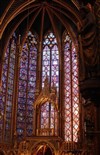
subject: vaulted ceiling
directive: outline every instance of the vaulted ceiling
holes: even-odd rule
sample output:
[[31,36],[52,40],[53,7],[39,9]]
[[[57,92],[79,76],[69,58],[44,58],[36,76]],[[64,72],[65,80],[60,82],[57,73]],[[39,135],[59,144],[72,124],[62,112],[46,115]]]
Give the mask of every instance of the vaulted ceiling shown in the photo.
[[77,33],[77,23],[80,22],[81,24],[81,17],[80,19],[79,9],[81,5],[81,0],[13,0],[5,1],[7,0],[2,0],[1,3],[1,7],[0,18],[1,16],[0,23],[0,34],[1,42],[0,57],[2,57],[2,54],[5,49],[10,37],[14,32],[15,31],[22,36],[22,38],[21,42],[23,42],[26,36],[26,32],[30,29],[31,31],[35,31],[39,36],[40,41],[41,41],[43,36],[46,32],[46,31],[50,29],[53,30],[59,41],[60,39],[60,37],[65,29],[67,29],[72,36],[72,38],[76,37]]

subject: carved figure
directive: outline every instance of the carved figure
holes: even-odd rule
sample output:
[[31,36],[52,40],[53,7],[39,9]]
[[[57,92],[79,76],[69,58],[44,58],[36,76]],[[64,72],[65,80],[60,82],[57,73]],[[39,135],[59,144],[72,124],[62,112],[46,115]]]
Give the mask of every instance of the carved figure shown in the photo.
[[81,58],[82,56],[84,57],[80,59],[83,59],[84,67],[84,75],[85,73],[84,77],[86,78],[97,77],[99,73],[100,67],[100,50],[98,46],[99,45],[98,38],[99,38],[97,32],[98,34],[97,23],[98,25],[97,20],[97,16],[93,13],[92,6],[90,8],[90,4],[85,6],[84,5],[81,9],[80,7],[80,12],[82,21],[82,25],[79,31],[79,33],[81,36],[82,55]]

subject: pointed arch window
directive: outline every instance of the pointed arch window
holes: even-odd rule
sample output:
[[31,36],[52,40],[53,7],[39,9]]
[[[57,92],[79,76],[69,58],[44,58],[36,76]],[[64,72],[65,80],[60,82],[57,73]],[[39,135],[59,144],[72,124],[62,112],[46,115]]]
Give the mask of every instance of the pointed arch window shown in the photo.
[[[47,35],[44,36],[43,48],[42,63],[42,87],[44,87],[44,82],[46,78],[46,76],[47,76],[49,80],[50,88],[51,90],[52,84],[57,88],[57,92],[59,92],[59,54],[57,42],[55,35],[54,36],[53,32],[48,32]],[[42,105],[41,112],[41,128],[56,128],[55,130],[55,134],[57,134],[57,127],[55,127],[55,124],[57,124],[57,120],[55,116],[56,115],[58,114],[56,113],[55,112],[53,105],[48,102],[46,103],[44,104],[46,105]]]
[[16,123],[17,129],[17,133],[19,137],[20,138],[26,136],[31,136],[33,132],[33,104],[35,95],[36,83],[36,79],[37,61],[37,54],[38,38],[36,34],[31,34],[33,33],[29,31],[29,33],[28,34],[22,50],[19,67],[20,67],[19,72],[18,89],[18,96],[17,113],[17,125]]
[[11,139],[11,135],[12,135],[11,133],[13,112],[12,113],[13,109],[13,100],[14,88],[14,84],[15,68],[15,63],[16,47],[16,35],[14,34],[11,38],[8,45],[7,49],[4,56],[4,61],[2,75],[2,86],[1,91],[2,89],[0,96],[0,141],[10,141]]
[[65,140],[68,141],[73,141],[77,142],[78,141],[79,123],[79,96],[78,79],[78,62],[77,53],[73,42],[72,42],[70,37],[68,33],[66,32],[65,32],[63,37],[64,49],[64,102],[65,120]]
[[57,42],[55,35],[51,32],[49,32],[46,36],[45,34],[43,45],[43,49],[42,64],[42,88],[44,85],[44,81],[46,77],[47,76],[48,76],[50,84],[51,86],[53,82],[59,91],[59,54]]
[[[33,103],[35,98],[36,82],[37,75],[38,51],[38,37],[36,34],[29,31],[20,56],[20,60],[18,66],[18,76],[16,79],[15,76],[16,64],[16,58],[17,54],[16,53],[17,49],[16,42],[16,35],[14,34],[10,40],[7,50],[4,57],[4,61],[2,79],[2,90],[0,96],[0,142],[4,141],[2,140],[9,141],[12,137],[13,117],[14,115],[13,110],[15,106],[15,94],[17,94],[16,97],[16,128],[17,134],[19,138],[24,138],[24,136],[32,136],[34,128],[33,115],[34,111],[33,110]],[[72,41],[67,32],[65,32],[63,37],[64,61],[64,114],[65,122],[64,131],[65,141],[78,141],[79,121],[79,100],[78,77],[78,66],[77,53],[74,45]],[[49,90],[51,91],[53,85],[57,90],[57,96],[59,93],[59,54],[57,41],[55,35],[50,30],[44,37],[43,45],[42,60],[42,75],[41,84],[44,89],[44,82],[47,76],[48,77],[49,83]],[[44,103],[41,107],[40,115],[41,115],[39,128],[43,129],[47,128],[51,129],[54,128],[55,134],[53,135],[57,135],[57,114],[53,105],[48,101]],[[19,84],[18,85],[18,93],[15,92],[15,85]],[[15,79],[17,83],[15,83]]]

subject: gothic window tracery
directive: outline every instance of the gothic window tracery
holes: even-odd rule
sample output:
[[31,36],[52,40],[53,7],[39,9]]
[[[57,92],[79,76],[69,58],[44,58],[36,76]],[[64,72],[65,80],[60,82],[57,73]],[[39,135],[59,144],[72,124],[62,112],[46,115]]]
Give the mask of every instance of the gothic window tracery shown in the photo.
[[36,78],[37,60],[37,54],[38,38],[36,34],[31,34],[33,33],[29,31],[25,42],[23,47],[20,60],[20,63],[19,68],[20,66],[19,72],[18,89],[18,97],[17,114],[17,134],[18,134],[20,138],[20,136],[24,137],[25,135],[27,136],[31,136],[33,132],[33,104],[35,97],[36,82]]
[[10,39],[7,49],[4,56],[4,62],[2,74],[2,85],[0,97],[0,113],[1,111],[0,115],[1,119],[0,117],[0,141],[7,141],[11,140],[12,117],[13,113],[12,114],[13,108],[13,104],[14,84],[15,68],[15,62],[16,46],[16,35],[14,34]]
[[[27,136],[32,136],[34,128],[33,115],[34,117],[33,105],[35,98],[36,82],[37,78],[38,50],[38,37],[35,33],[33,34],[29,31],[25,42],[23,46],[22,51],[20,55],[20,60],[18,66],[18,70],[15,74],[16,68],[17,47],[16,44],[16,35],[14,34],[10,40],[7,50],[5,54],[4,61],[2,81],[2,89],[0,97],[0,141],[4,140],[8,141],[11,136],[11,131],[13,126],[12,121],[13,123],[13,116],[16,117],[16,132],[19,139],[21,139]],[[44,82],[47,77],[49,84],[48,88],[51,94],[52,87],[53,89],[54,87],[57,94],[58,100],[59,105],[59,97],[64,98],[64,118],[65,122],[64,129],[64,133],[65,141],[73,141],[78,142],[79,120],[79,101],[78,78],[78,66],[77,53],[74,45],[68,33],[64,33],[63,39],[64,59],[64,96],[61,96],[59,92],[59,88],[62,83],[62,81],[60,85],[60,73],[59,66],[60,68],[59,57],[59,53],[57,41],[55,35],[50,30],[44,37],[43,44],[42,59],[41,76],[41,80],[40,78],[42,89],[46,86]],[[58,114],[53,104],[48,101],[41,105],[40,116],[40,129],[51,129],[54,133],[52,134],[57,135],[57,124]],[[13,113],[13,108],[16,107],[16,114]],[[15,84],[17,89],[15,92]],[[19,76],[16,79],[15,76]],[[51,135],[50,130],[49,135]],[[16,97],[16,100],[13,98]]]
[[77,142],[78,141],[79,123],[79,96],[78,79],[78,63],[77,52],[75,48],[75,46],[71,40],[71,39],[67,32],[65,32],[63,37],[64,47],[64,98],[65,116],[65,140],[68,141],[73,141]]
[[[54,85],[59,93],[59,55],[57,41],[55,35],[54,36],[53,32],[48,32],[46,36],[45,34],[43,45],[43,49],[42,64],[42,87],[44,87],[44,82],[47,75],[50,84],[50,88],[49,89]],[[51,128],[55,129],[55,134],[57,134],[57,125],[56,127],[57,121],[57,112],[55,112],[54,106],[50,103],[48,102],[43,105],[42,104],[41,111],[41,128],[46,128],[44,127],[48,128],[53,129]]]

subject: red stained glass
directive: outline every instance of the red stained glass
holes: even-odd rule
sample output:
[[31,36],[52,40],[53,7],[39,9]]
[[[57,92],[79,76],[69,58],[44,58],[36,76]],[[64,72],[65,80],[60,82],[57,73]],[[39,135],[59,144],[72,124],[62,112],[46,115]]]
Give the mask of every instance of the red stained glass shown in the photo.
[[64,97],[65,113],[65,140],[68,141],[73,141],[77,142],[78,138],[79,124],[79,96],[78,79],[78,64],[77,55],[74,44],[72,42],[67,32],[66,34],[65,32],[64,37],[64,89],[65,89],[64,93]]

